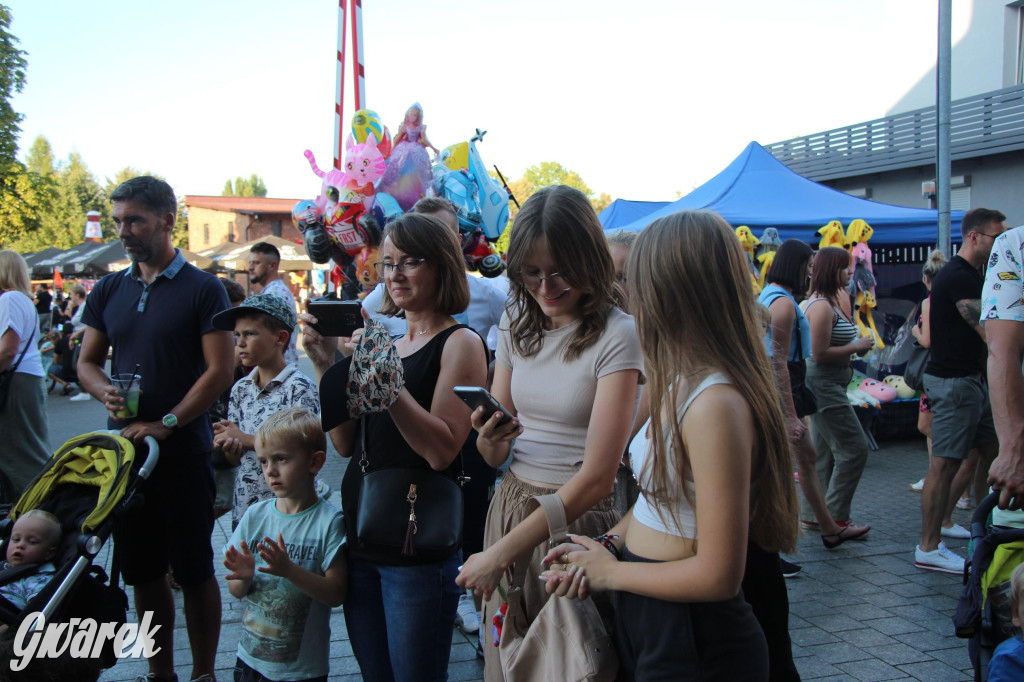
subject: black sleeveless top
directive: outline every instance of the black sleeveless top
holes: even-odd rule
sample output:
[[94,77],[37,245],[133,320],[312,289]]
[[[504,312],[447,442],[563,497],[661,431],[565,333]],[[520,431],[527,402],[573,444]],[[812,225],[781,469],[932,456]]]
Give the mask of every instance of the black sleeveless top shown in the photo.
[[[430,469],[429,463],[415,452],[405,440],[387,410],[365,416],[367,473],[383,468],[415,468]],[[440,371],[442,355],[446,341],[455,331],[470,327],[462,324],[456,324],[438,333],[416,352],[402,359],[406,389],[419,405],[429,412]],[[362,472],[359,463],[362,449],[358,447],[349,461],[341,486],[342,503],[347,533],[350,539],[349,550],[358,558],[355,523]],[[455,480],[459,474],[459,457],[443,473]],[[395,560],[396,565],[417,563],[396,553]]]

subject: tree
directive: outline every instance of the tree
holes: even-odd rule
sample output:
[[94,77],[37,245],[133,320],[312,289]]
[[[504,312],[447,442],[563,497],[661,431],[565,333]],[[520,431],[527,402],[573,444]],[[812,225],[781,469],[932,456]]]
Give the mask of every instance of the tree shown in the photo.
[[47,139],[43,135],[38,135],[29,150],[26,156],[26,166],[28,170],[42,177],[52,177],[56,171],[56,165],[52,148]]
[[251,197],[267,197],[267,190],[264,180],[254,173],[249,178],[237,177],[232,185],[231,179],[227,180],[225,186],[222,192],[222,196]]
[[46,244],[64,248],[69,248],[81,243],[84,238],[84,229],[87,211],[95,210],[101,213],[101,222],[109,226],[110,209],[106,200],[106,195],[78,152],[73,152],[69,155],[68,162],[59,164],[55,177],[55,188],[53,199],[42,217],[40,231]]
[[24,117],[13,110],[9,101],[13,94],[21,92],[25,83],[26,53],[17,47],[18,39],[8,31],[12,18],[10,8],[0,4],[0,170],[18,172],[13,165],[18,147],[19,124]]
[[52,178],[42,178],[29,170],[21,163],[13,162],[5,169],[0,170],[0,248],[10,248],[20,252],[38,251],[52,244],[41,229],[42,218],[51,204],[54,188]]

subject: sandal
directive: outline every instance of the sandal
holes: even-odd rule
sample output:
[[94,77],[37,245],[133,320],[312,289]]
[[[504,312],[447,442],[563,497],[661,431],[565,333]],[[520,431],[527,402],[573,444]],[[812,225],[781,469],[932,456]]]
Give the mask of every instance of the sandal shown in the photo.
[[823,544],[826,549],[835,549],[847,541],[861,538],[867,534],[870,530],[870,525],[858,526],[848,525],[850,526],[841,526],[837,533],[829,534],[822,534],[821,538]]

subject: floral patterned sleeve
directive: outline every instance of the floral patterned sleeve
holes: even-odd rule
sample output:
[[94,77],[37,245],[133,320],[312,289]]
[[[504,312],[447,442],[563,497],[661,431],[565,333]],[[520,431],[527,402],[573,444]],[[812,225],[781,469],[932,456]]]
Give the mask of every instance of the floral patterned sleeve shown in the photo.
[[981,300],[981,322],[992,319],[1024,322],[1024,271],[1021,264],[1024,260],[1024,228],[1016,228],[1005,233],[995,240],[990,257]]

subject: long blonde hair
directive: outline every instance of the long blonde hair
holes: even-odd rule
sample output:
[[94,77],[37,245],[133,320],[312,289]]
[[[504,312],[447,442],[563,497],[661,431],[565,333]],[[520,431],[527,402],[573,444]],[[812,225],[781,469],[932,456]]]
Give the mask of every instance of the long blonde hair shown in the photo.
[[797,541],[797,498],[792,475],[791,452],[774,375],[765,351],[745,258],[734,233],[723,219],[711,211],[685,211],[661,218],[644,229],[631,250],[627,268],[631,310],[635,317],[645,361],[651,419],[652,469],[652,494],[663,501],[670,497],[670,469],[687,476],[691,466],[678,419],[665,417],[678,414],[677,387],[680,377],[706,366],[725,374],[750,407],[756,431],[755,441],[760,459],[755,458],[751,479],[760,482],[759,494],[751,510],[750,537],[767,551],[792,551]]
[[23,257],[13,250],[1,250],[0,255],[0,291],[20,291],[31,298],[31,282],[27,265]]

